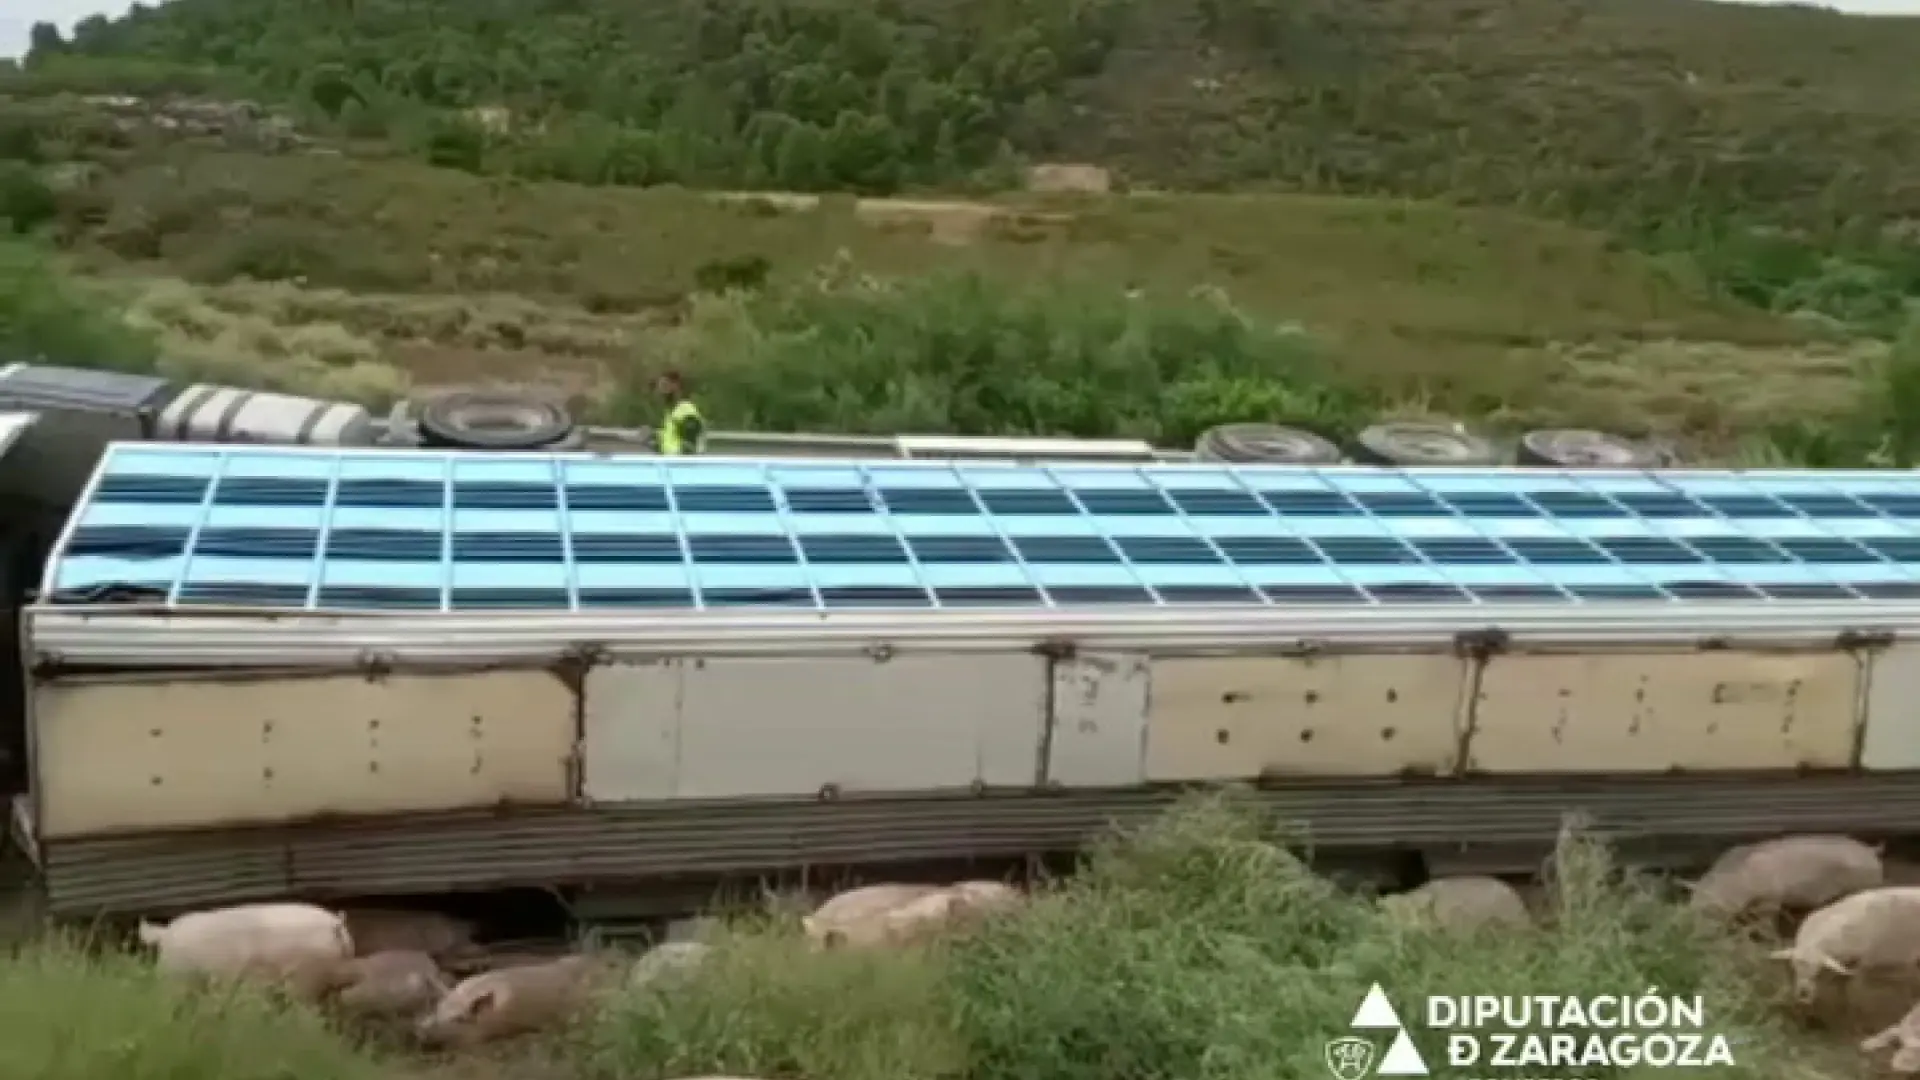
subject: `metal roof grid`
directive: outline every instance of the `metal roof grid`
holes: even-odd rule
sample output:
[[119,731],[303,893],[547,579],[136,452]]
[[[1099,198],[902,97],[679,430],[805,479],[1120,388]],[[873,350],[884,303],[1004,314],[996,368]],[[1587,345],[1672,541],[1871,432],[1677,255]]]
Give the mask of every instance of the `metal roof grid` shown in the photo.
[[49,562],[44,592],[56,602],[84,602],[107,589],[175,606],[220,605],[303,609],[518,610],[927,607],[1342,603],[1359,604],[1822,599],[1865,600],[1920,596],[1920,476],[1902,472],[1441,470],[1173,464],[769,461],[119,443],[106,454]]

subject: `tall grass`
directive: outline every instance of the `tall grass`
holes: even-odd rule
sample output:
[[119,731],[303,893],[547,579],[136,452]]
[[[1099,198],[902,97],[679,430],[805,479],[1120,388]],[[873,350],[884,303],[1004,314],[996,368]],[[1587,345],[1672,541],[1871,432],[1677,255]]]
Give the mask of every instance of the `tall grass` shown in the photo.
[[[592,1080],[634,1080],[704,1074],[829,1077],[839,1080],[1287,1080],[1325,1075],[1325,1043],[1344,1033],[1370,984],[1381,982],[1412,1025],[1425,994],[1625,994],[1658,985],[1665,994],[1704,996],[1711,1028],[1734,1041],[1737,1067],[1695,1072],[1707,1078],[1808,1075],[1739,945],[1619,868],[1594,842],[1570,834],[1554,856],[1545,918],[1537,930],[1466,933],[1396,921],[1320,879],[1271,839],[1257,813],[1208,800],[1098,848],[1077,875],[1042,891],[1029,909],[943,946],[822,958],[778,928],[750,927],[722,939],[713,966],[621,998],[581,1036],[580,1068]],[[1445,1060],[1443,1046],[1416,1027],[1413,1034],[1430,1063]]]
[[[1208,797],[1093,849],[1076,875],[1039,888],[1029,906],[962,935],[917,947],[814,953],[789,923],[764,916],[724,928],[708,963],[644,987],[620,990],[578,1027],[539,1047],[540,1080],[648,1080],[701,1075],[838,1080],[1294,1080],[1325,1075],[1324,1046],[1347,1027],[1370,984],[1383,984],[1430,1064],[1446,1060],[1437,1035],[1419,1025],[1426,994],[1662,994],[1704,997],[1709,1028],[1733,1042],[1736,1066],[1692,1073],[1706,1080],[1820,1080],[1820,1062],[1769,1004],[1779,972],[1757,972],[1753,947],[1693,917],[1650,883],[1621,870],[1599,843],[1570,832],[1552,858],[1541,921],[1536,928],[1468,933],[1396,919],[1311,873],[1258,812],[1232,801]],[[400,1080],[428,1070],[421,1060],[362,1052],[326,1030],[315,1016],[244,993],[193,992],[168,983],[134,959],[93,955],[57,939],[0,959],[0,1076],[36,1080]],[[520,1075],[497,1058],[484,1075]]]
[[1855,401],[1848,414],[1835,422],[1815,425],[1803,421],[1778,424],[1749,440],[1744,450],[1745,464],[1769,466],[1831,468],[1913,468],[1920,465],[1920,321],[1911,321],[1886,352],[1864,365]]
[[376,1080],[389,1074],[378,1064],[327,1029],[316,1015],[275,1003],[257,994],[228,990],[191,991],[164,981],[149,965],[118,954],[94,954],[67,940],[51,940],[0,958],[0,1074],[12,1080]]

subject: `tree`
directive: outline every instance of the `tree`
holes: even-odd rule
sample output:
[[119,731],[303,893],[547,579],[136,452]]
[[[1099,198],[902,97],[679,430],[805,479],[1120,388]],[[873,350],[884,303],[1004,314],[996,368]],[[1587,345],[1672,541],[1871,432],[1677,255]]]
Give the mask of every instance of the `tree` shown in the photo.
[[52,22],[41,21],[33,24],[29,33],[29,48],[27,59],[30,64],[67,51],[67,45],[58,26]]

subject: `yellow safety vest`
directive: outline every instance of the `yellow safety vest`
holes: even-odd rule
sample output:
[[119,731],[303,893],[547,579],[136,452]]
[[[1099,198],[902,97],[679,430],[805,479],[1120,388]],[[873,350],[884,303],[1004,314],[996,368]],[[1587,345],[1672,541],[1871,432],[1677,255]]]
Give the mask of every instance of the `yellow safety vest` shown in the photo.
[[690,401],[681,401],[670,410],[658,433],[659,451],[665,455],[697,454],[703,449],[705,441],[704,429],[696,436],[691,447],[687,446],[682,434],[682,427],[688,419],[699,421],[703,419],[696,405]]

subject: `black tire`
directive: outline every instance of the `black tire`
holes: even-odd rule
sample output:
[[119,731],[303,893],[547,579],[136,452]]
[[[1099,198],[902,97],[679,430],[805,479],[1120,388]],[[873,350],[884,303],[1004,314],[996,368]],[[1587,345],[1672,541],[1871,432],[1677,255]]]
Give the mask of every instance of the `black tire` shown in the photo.
[[1502,454],[1493,443],[1452,424],[1427,422],[1391,422],[1370,426],[1356,437],[1355,458],[1371,464],[1408,467],[1482,467],[1502,465]]
[[419,408],[416,418],[421,444],[429,447],[486,450],[534,450],[550,448],[568,437],[574,430],[574,421],[565,408],[557,403],[512,393],[477,391],[462,391],[436,397]]
[[1578,429],[1548,429],[1528,432],[1520,441],[1516,453],[1517,462],[1521,465],[1571,469],[1590,468],[1646,470],[1660,467],[1663,459],[1655,448],[1623,437],[1597,431]]
[[1196,460],[1230,463],[1265,463],[1309,466],[1338,464],[1344,457],[1336,444],[1314,433],[1300,429],[1259,423],[1242,423],[1217,426],[1204,432],[1195,444]]

